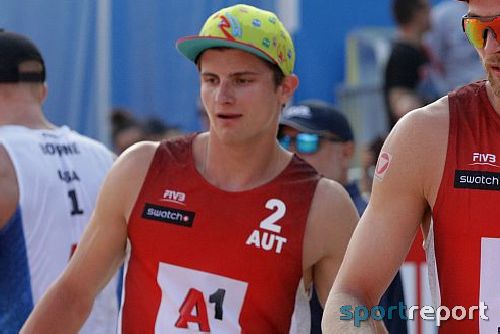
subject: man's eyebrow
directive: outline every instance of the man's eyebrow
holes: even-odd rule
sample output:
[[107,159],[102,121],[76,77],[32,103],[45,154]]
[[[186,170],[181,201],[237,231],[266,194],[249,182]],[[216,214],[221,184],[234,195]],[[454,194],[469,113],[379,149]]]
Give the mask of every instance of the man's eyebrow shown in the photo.
[[[258,75],[262,73],[260,72],[249,70],[244,70],[246,71],[241,71],[230,73],[229,76],[232,77],[246,75]],[[210,72],[206,71],[208,72],[202,72],[201,75],[206,76],[218,76],[220,75]]]
[[230,74],[230,76],[234,76],[249,75],[256,75],[261,74],[260,72],[252,71],[240,71],[242,72],[237,72]]

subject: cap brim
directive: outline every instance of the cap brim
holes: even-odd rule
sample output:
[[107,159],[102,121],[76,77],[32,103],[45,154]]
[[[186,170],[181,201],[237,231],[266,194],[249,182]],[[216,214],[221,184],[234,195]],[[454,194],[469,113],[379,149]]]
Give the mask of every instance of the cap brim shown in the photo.
[[236,48],[250,53],[262,58],[274,64],[276,64],[269,55],[262,51],[251,45],[236,41],[231,41],[224,38],[205,36],[196,36],[189,36],[181,38],[176,42],[176,47],[179,51],[179,52],[192,61],[195,62],[199,54],[208,49],[219,47]]
[[328,131],[317,129],[317,127],[313,126],[306,121],[302,123],[296,122],[292,120],[288,119],[281,119],[279,123],[281,125],[283,125],[291,127],[299,131],[306,132],[316,133],[321,134],[321,133],[325,133]]

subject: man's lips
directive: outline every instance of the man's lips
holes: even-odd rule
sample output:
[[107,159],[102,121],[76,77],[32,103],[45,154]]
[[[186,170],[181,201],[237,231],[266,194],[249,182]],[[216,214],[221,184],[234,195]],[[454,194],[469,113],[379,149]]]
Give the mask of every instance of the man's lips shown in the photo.
[[243,115],[239,114],[218,114],[217,116],[218,118],[227,119],[236,119],[241,117]]

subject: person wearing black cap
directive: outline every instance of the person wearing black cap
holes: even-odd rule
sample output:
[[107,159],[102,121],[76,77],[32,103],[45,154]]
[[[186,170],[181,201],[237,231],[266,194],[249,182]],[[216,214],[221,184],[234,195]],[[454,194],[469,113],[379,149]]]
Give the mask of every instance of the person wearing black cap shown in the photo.
[[321,303],[325,300],[359,216],[346,191],[336,182],[322,177],[306,162],[280,147],[276,138],[281,110],[293,94],[298,84],[298,78],[293,72],[295,54],[292,39],[275,13],[241,4],[222,9],[210,16],[198,35],[181,38],[177,44],[178,51],[196,64],[200,77],[200,95],[210,121],[209,131],[160,142],[144,142],[124,152],[117,160],[103,186],[93,219],[68,268],[34,311],[21,333],[75,332],[91,307],[94,295],[123,260],[129,247],[124,284],[124,297],[120,326],[123,333],[181,333],[185,332],[240,333],[289,333],[295,324],[303,326],[301,309],[295,305],[296,297],[315,284]]
[[[417,233],[422,232],[427,259],[432,304],[421,308],[408,307],[408,316],[430,320],[440,334],[479,334],[500,332],[500,290],[499,286],[500,264],[500,37],[500,0],[469,0],[467,14],[462,17],[462,29],[479,56],[487,73],[487,79],[461,86],[435,102],[412,111],[399,120],[385,141],[375,169],[373,188],[369,204],[349,244],[345,258],[328,299],[323,319],[323,328],[330,333],[384,333],[384,328],[379,315],[383,310],[374,308],[387,285],[404,260]],[[343,305],[365,306],[365,321],[345,321],[341,315]]]
[[[23,35],[1,30],[0,35],[0,257],[0,333],[18,333],[34,306],[67,265],[91,213],[100,183],[113,161],[114,155],[100,143],[77,133],[64,126],[58,127],[48,121],[42,112],[42,105],[47,95],[45,64],[41,54],[32,41]],[[82,333],[113,333],[116,327],[118,308],[115,278],[103,291],[96,301],[94,312],[84,326]]]
[[[368,203],[363,197],[356,182],[348,180],[348,171],[351,166],[355,148],[354,133],[346,117],[332,105],[320,100],[307,100],[285,109],[280,120],[280,127],[278,135],[279,141],[283,147],[296,153],[309,163],[321,174],[326,177],[341,183],[348,192],[358,211],[359,215],[362,215]],[[398,271],[395,277],[386,292],[381,299],[380,305],[387,307],[404,303],[404,296],[403,285]],[[312,333],[321,333],[321,322],[323,310],[317,298],[316,292],[313,288],[313,293],[311,299]],[[385,318],[384,319],[390,334],[403,334],[407,332],[406,320],[395,317],[391,319]]]
[[353,131],[344,115],[325,102],[317,100],[306,101],[285,109],[280,120],[279,139],[281,145],[285,148],[297,153],[308,162],[321,174],[326,177],[342,184],[350,194],[359,212],[362,213],[366,207],[366,202],[362,197],[360,192],[355,183],[348,183],[348,170],[351,165],[355,148]]

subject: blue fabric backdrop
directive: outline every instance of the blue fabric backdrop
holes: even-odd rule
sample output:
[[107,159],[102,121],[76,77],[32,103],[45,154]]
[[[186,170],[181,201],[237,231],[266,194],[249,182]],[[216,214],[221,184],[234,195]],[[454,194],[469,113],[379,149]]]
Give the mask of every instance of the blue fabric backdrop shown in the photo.
[[[195,67],[174,50],[177,37],[197,33],[207,16],[218,8],[242,2],[272,10],[287,4],[287,0],[238,1],[220,0],[75,0],[2,0],[0,6],[0,27],[30,35],[39,46],[46,60],[48,71],[49,97],[44,109],[50,120],[57,124],[67,124],[84,133],[108,142],[108,112],[112,106],[127,107],[139,116],[157,116],[187,131],[199,130],[196,106],[198,91],[198,80]],[[335,103],[334,88],[344,80],[345,33],[361,26],[392,26],[389,0],[330,1],[310,0],[297,0],[299,13],[298,18],[299,27],[294,36],[297,52],[296,72],[302,80],[295,99],[321,98]]]

